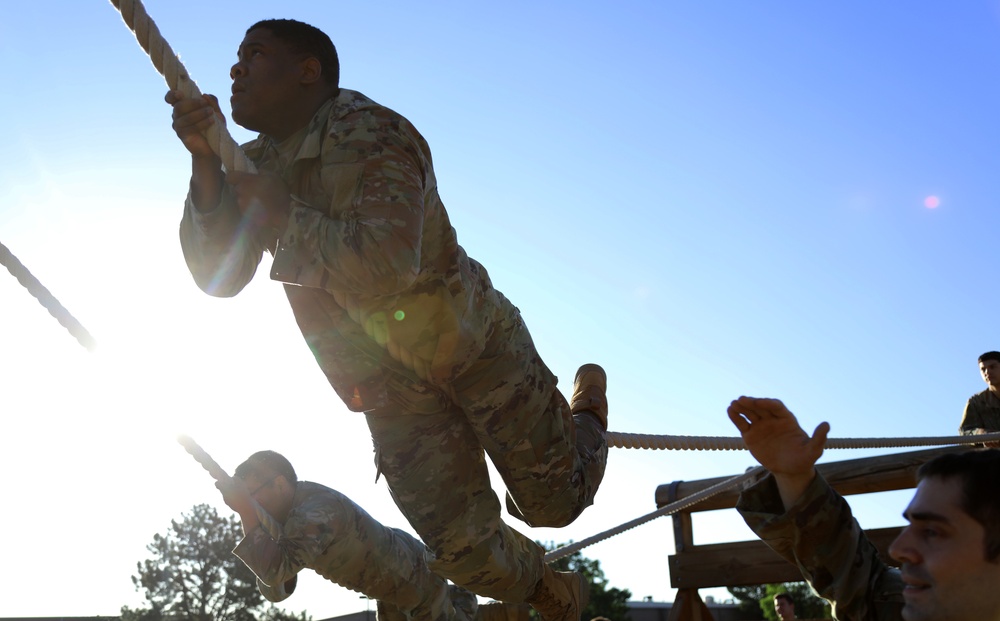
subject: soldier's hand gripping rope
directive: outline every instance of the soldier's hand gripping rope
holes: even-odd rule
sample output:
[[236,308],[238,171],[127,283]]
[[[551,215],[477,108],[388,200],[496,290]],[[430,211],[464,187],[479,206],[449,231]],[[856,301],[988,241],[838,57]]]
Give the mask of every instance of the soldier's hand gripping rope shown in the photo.
[[[233,495],[240,495],[240,486],[246,492],[243,482],[230,476],[216,461],[189,436],[181,435],[176,439],[185,449],[217,482],[216,486],[227,500]],[[272,517],[247,493],[247,497],[251,503],[262,528],[276,541],[280,538],[283,531],[282,526]]]

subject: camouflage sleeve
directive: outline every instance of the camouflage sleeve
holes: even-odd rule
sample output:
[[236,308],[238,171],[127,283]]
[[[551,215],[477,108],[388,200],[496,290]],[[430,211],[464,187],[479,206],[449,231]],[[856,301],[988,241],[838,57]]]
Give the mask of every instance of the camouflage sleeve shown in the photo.
[[321,515],[309,514],[300,519],[286,522],[283,536],[276,542],[260,527],[249,533],[232,552],[257,576],[260,592],[271,601],[281,601],[291,593],[285,590],[285,583],[293,579],[301,569],[313,566],[315,559],[324,553],[334,540],[338,516],[328,510],[320,510]]
[[293,202],[288,225],[279,241],[271,272],[272,279],[304,286],[365,295],[389,295],[409,288],[418,276],[424,211],[425,182],[430,164],[423,151],[423,141],[408,122],[387,111],[358,111],[337,123],[324,145],[322,177],[324,187],[334,188],[330,205],[309,205]]
[[785,512],[774,479],[770,475],[741,494],[737,508],[751,529],[768,545],[799,568],[804,578],[819,595],[832,603],[834,617],[842,621],[897,621],[901,619],[902,585],[898,571],[884,564],[852,515],[849,505],[818,474],[811,485],[795,505]]
[[959,429],[960,435],[973,435],[977,429],[985,429],[986,425],[980,408],[973,397],[968,400],[965,407],[962,420]]
[[236,295],[250,282],[263,255],[265,244],[245,224],[226,184],[220,205],[210,212],[202,213],[196,210],[189,194],[186,200],[184,212],[179,231],[182,250],[187,265],[198,286],[208,294],[219,297],[230,297]]

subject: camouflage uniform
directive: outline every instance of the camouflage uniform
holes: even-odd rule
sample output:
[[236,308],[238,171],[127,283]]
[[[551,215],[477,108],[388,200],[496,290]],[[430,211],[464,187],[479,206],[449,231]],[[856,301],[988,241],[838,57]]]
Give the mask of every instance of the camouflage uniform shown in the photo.
[[266,248],[274,254],[271,277],[282,282],[302,334],[334,389],[351,410],[366,412],[376,448],[376,461],[399,507],[433,553],[434,571],[482,595],[510,602],[523,602],[543,574],[542,549],[503,523],[485,465],[484,448],[506,482],[512,511],[533,525],[558,527],[570,523],[592,502],[606,465],[607,447],[602,434],[588,422],[577,427],[553,375],[539,357],[517,309],[493,286],[485,269],[463,252],[438,193],[428,145],[408,120],[356,92],[342,89],[299,134],[277,145],[263,135],[244,148],[261,171],[280,174],[292,190],[294,201],[285,231],[257,230],[242,219],[227,186],[220,206],[206,214],[196,212],[188,196],[180,237],[187,264],[200,288],[215,296],[234,296],[250,281]]
[[903,584],[898,570],[883,563],[853,516],[847,503],[818,473],[801,498],[786,513],[772,475],[742,492],[736,507],[751,529],[769,546],[800,569],[804,578],[820,596],[832,602],[834,618],[841,620],[897,621],[901,619]]
[[992,390],[987,389],[971,397],[966,405],[959,431],[963,435],[969,435],[976,429],[983,429],[989,432],[995,432],[1000,431],[1000,398]]
[[235,548],[234,553],[255,573],[259,590],[269,601],[278,602],[288,597],[294,588],[292,581],[301,569],[309,568],[331,581],[380,601],[380,611],[388,604],[408,619],[430,621],[471,620],[475,613],[476,597],[463,589],[449,586],[446,581],[431,572],[425,561],[425,546],[405,532],[383,526],[343,494],[321,485],[304,481],[297,484],[292,509],[284,524],[282,537],[275,542],[260,526],[248,534]]

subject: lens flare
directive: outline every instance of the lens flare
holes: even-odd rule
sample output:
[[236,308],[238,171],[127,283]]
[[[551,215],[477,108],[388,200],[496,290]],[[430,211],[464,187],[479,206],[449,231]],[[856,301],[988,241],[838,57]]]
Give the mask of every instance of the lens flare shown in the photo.
[[924,200],[925,207],[929,209],[933,209],[937,208],[940,204],[940,199],[936,196],[930,195],[932,196],[927,196]]

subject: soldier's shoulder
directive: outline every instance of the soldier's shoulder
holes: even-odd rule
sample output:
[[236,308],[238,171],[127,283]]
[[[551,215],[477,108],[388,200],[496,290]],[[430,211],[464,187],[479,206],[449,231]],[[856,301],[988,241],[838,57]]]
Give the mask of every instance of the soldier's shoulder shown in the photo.
[[968,400],[968,404],[977,404],[986,402],[989,399],[990,393],[989,389],[986,389],[971,396]]

